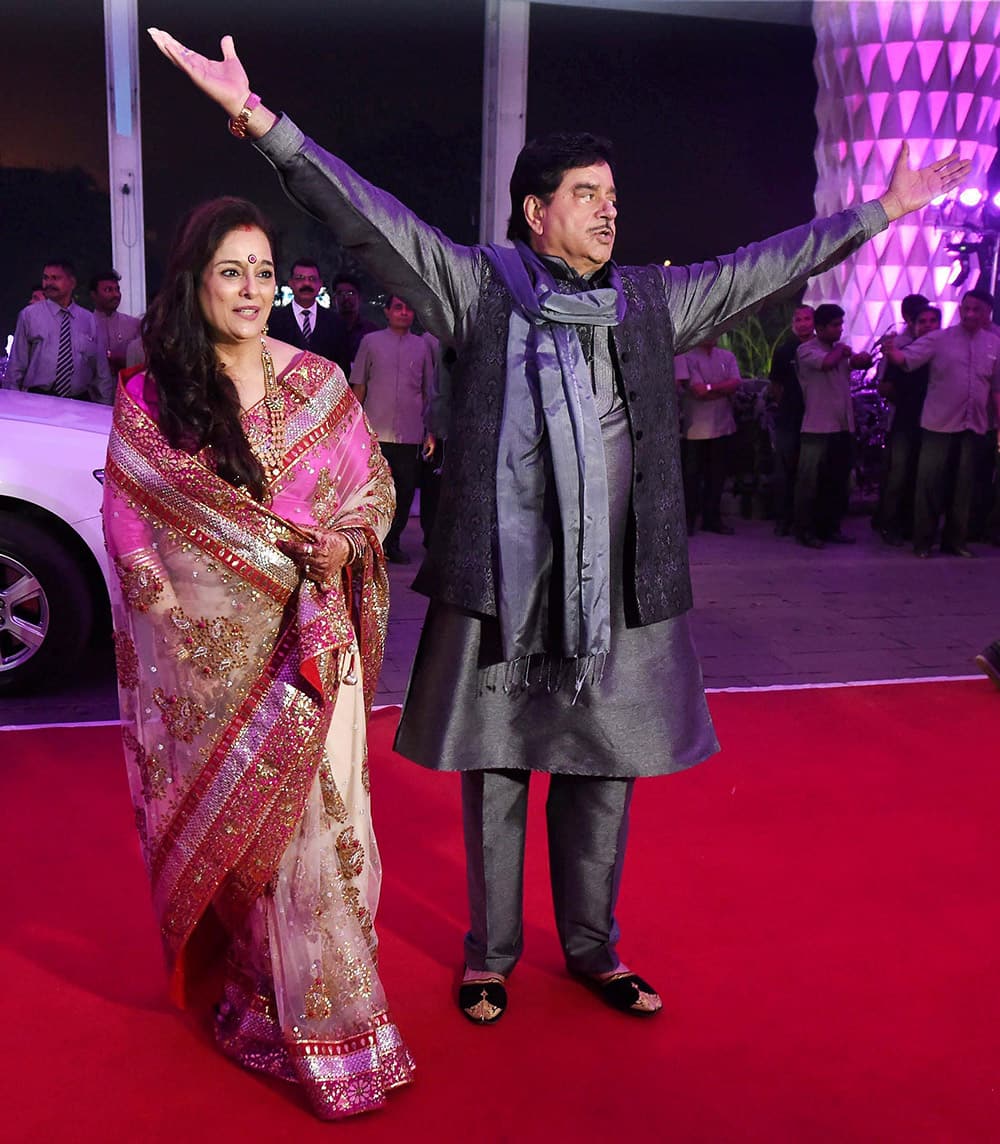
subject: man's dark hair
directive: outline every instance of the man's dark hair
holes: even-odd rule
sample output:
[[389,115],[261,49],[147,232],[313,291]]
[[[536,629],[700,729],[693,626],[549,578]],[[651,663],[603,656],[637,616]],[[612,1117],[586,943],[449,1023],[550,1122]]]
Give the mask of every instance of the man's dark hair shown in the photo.
[[44,261],[43,265],[43,269],[47,267],[56,267],[60,268],[68,275],[76,278],[76,270],[75,265],[70,259],[63,257],[55,257]]
[[342,272],[334,278],[331,289],[335,291],[337,285],[342,284],[349,284],[355,288],[359,295],[363,293],[362,283],[358,277],[350,273]]
[[992,312],[994,305],[994,297],[986,290],[978,287],[968,290],[963,294],[963,298],[967,297],[971,297],[987,305]]
[[845,316],[845,311],[838,305],[830,303],[825,303],[816,307],[814,314],[814,324],[817,330],[822,327],[824,327],[836,320]]
[[110,268],[94,274],[90,280],[88,288],[90,292],[95,292],[100,282],[112,280],[120,283],[121,275],[115,270]]
[[921,311],[927,308],[929,304],[929,299],[920,294],[912,294],[905,296],[901,303],[901,313],[903,318],[906,323],[910,324],[914,322]]
[[313,258],[309,256],[303,256],[296,259],[291,263],[290,270],[290,275],[293,274],[297,267],[309,267],[315,269],[322,279],[322,272],[319,263]]
[[917,321],[925,313],[929,312],[935,314],[940,321],[942,317],[942,312],[940,308],[929,304],[922,307],[916,317]]
[[523,206],[526,197],[533,194],[547,203],[558,188],[567,170],[603,163],[613,164],[613,148],[609,140],[589,133],[556,133],[527,143],[518,156],[510,181],[511,212],[507,230],[507,239],[518,239],[529,244],[532,233],[524,217]]

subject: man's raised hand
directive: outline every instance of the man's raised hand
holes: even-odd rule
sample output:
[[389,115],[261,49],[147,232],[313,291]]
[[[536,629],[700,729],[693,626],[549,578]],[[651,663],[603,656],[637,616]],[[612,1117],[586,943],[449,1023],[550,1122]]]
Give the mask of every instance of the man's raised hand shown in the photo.
[[155,28],[148,28],[149,35],[162,53],[194,82],[198,87],[223,108],[231,119],[238,116],[251,91],[246,72],[235,51],[233,39],[229,34],[221,39],[222,60],[211,60],[186,47],[166,32]]
[[908,143],[903,141],[891,174],[889,186],[880,200],[890,221],[925,206],[933,199],[959,185],[968,175],[971,169],[971,161],[962,159],[957,151],[942,159],[935,160],[918,170],[910,168]]

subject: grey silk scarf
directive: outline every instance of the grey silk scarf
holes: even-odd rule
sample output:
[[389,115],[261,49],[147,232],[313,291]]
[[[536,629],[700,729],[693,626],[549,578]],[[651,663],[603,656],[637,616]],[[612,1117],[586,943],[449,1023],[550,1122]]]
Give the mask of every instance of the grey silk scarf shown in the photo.
[[[558,294],[550,269],[526,245],[517,242],[515,248],[488,246],[489,259],[514,299],[508,331],[504,401],[500,431],[496,479],[499,561],[498,611],[504,659],[509,662],[540,654],[577,660],[577,690],[599,656],[607,655],[610,645],[610,549],[607,475],[602,438],[590,374],[575,326],[615,326],[625,315],[625,300],[616,268],[610,268],[609,286],[575,294]],[[552,488],[558,505],[558,530],[553,536]]]

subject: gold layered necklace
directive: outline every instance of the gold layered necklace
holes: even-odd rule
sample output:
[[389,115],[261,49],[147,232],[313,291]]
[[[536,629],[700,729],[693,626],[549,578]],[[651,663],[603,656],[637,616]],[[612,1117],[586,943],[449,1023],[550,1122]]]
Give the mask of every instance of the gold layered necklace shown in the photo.
[[283,460],[286,448],[284,398],[283,394],[277,383],[273,361],[263,337],[261,343],[261,360],[263,368],[265,385],[264,404],[267,414],[270,431],[267,440],[261,442],[260,451],[260,459],[267,479],[272,481],[278,478],[283,470]]

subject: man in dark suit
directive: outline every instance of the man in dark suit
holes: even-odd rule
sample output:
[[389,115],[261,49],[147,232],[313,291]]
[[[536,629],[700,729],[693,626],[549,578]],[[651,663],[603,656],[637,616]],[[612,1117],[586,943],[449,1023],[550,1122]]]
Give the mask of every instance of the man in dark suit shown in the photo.
[[342,334],[340,319],[331,309],[318,306],[317,298],[323,286],[322,275],[314,259],[303,257],[293,263],[288,284],[294,294],[291,305],[273,309],[268,325],[268,331],[273,337],[304,349],[308,349],[322,357],[334,360]]

